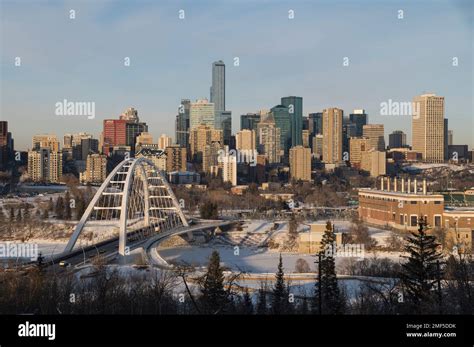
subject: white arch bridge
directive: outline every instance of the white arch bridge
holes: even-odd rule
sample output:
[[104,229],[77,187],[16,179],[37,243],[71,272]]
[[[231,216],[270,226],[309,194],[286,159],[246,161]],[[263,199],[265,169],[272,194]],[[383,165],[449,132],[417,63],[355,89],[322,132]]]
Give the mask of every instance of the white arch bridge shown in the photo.
[[88,245],[92,239],[104,239],[118,233],[118,251],[121,256],[126,256],[127,240],[143,240],[160,233],[189,226],[187,221],[173,192],[162,172],[149,160],[145,158],[131,158],[123,161],[114,168],[95,194],[77,225],[65,249],[63,254],[72,253],[77,243],[82,246],[84,244]]

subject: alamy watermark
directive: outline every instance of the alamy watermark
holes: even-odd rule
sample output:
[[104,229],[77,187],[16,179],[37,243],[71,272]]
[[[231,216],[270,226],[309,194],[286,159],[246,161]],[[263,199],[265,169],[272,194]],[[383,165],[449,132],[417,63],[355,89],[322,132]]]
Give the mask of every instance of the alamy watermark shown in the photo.
[[5,243],[0,243],[0,258],[28,258],[32,261],[36,261],[38,258],[38,244],[30,243],[18,243],[9,242]]
[[65,99],[62,101],[56,102],[55,107],[55,114],[59,116],[87,116],[88,119],[95,119],[95,102],[75,102]]
[[415,119],[418,119],[420,115],[420,102],[412,102],[394,101],[391,99],[380,103],[380,116],[411,116]]
[[218,162],[221,163],[228,161],[232,161],[234,160],[238,163],[246,163],[252,166],[256,166],[257,162],[257,154],[258,154],[257,150],[226,150],[222,149],[218,151]]
[[364,244],[339,244],[339,245],[335,242],[331,245],[327,245],[325,248],[324,253],[326,257],[349,257],[364,258],[365,253],[364,248]]

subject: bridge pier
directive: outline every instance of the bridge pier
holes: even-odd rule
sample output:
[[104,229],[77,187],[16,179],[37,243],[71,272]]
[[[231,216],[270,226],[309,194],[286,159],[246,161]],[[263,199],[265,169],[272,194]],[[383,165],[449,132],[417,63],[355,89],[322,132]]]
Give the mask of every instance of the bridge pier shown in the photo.
[[145,261],[145,251],[142,247],[138,247],[140,248],[137,248],[132,251],[128,251],[124,254],[118,253],[118,262],[120,265],[124,265],[143,264]]
[[187,233],[187,234],[189,241],[193,241],[194,239],[193,233],[192,230],[189,230]]

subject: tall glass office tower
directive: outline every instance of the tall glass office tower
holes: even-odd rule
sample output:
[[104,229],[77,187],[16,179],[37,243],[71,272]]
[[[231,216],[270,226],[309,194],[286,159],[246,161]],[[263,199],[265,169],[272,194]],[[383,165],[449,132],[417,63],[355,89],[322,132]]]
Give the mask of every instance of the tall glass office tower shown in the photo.
[[291,124],[291,147],[302,145],[302,139],[303,117],[303,98],[295,96],[289,96],[281,98],[281,104],[287,107],[289,113]]
[[210,102],[214,104],[216,113],[221,112],[226,110],[225,105],[225,66],[224,61],[220,60],[213,63],[212,66],[212,85],[210,89]]
[[226,111],[225,104],[225,66],[224,61],[220,60],[212,63],[212,84],[210,90],[210,102],[214,104],[215,116],[215,128],[223,130],[223,137],[225,146],[230,144],[231,130],[232,125],[231,118],[231,111]]
[[181,104],[178,110],[178,115],[176,116],[175,131],[176,143],[183,147],[188,147],[189,143],[190,114],[190,105],[191,103],[189,99],[182,99]]
[[354,136],[358,137],[362,137],[363,135],[363,126],[368,124],[367,114],[366,114],[365,110],[361,109],[356,109],[349,115],[349,119],[350,123],[355,124],[355,132]]
[[287,156],[289,152],[289,148],[291,147],[291,121],[289,113],[288,107],[281,105],[277,105],[270,110],[276,125],[276,127],[280,129],[280,147],[284,152],[285,156]]

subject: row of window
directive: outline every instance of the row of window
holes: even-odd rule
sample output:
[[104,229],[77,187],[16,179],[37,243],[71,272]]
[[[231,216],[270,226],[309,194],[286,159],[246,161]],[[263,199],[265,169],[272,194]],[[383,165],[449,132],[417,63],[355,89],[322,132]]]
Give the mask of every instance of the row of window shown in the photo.
[[[418,215],[410,215],[410,224],[408,224],[412,227],[416,227],[418,224]],[[441,216],[437,215],[434,216],[433,226],[436,227],[441,227]],[[400,214],[400,224],[402,225],[406,225],[408,221],[408,216],[406,215]],[[395,214],[396,213],[392,214],[395,215]]]

